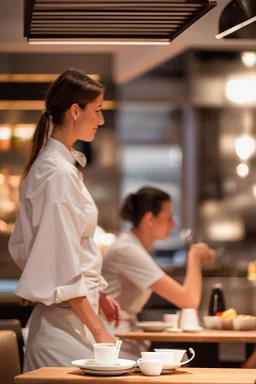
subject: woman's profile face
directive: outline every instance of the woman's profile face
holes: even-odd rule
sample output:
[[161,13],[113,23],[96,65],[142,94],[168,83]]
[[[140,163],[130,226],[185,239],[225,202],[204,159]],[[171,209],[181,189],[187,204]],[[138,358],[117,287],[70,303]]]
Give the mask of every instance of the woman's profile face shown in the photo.
[[153,235],[155,240],[165,240],[167,237],[171,229],[172,229],[176,226],[173,216],[172,203],[168,201],[166,201],[162,203],[162,208],[160,212],[155,216],[152,217],[152,229]]
[[102,112],[103,98],[103,94],[101,94],[92,102],[87,104],[84,110],[79,108],[79,111],[76,122],[76,135],[78,139],[83,141],[90,142],[94,140],[99,126],[103,125],[105,121]]

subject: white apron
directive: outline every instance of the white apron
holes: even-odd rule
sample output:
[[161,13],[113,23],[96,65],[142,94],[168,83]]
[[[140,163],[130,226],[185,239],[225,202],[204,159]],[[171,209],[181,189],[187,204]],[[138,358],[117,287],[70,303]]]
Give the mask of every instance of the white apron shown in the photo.
[[[51,367],[56,366],[70,366],[72,360],[89,358],[93,358],[92,347],[94,340],[92,335],[88,329],[77,316],[71,307],[67,303],[55,304],[48,306],[38,303],[34,309],[30,320],[28,340],[26,347],[24,363],[24,372],[36,369],[45,366]],[[90,296],[87,296],[96,313],[98,313],[98,304],[99,298],[98,289],[94,287],[90,292]],[[94,285],[92,281],[92,286]]]

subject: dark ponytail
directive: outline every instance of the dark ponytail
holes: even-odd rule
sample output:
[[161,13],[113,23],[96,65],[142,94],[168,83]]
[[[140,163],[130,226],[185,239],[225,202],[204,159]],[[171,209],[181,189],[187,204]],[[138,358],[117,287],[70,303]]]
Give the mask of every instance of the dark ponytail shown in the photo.
[[90,78],[82,71],[75,69],[69,69],[61,74],[51,86],[47,93],[45,101],[46,109],[43,111],[36,127],[32,141],[31,149],[28,161],[25,167],[22,179],[24,180],[46,141],[51,123],[55,126],[59,126],[63,123],[64,117],[64,113],[69,109],[72,104],[78,104],[80,108],[85,109],[87,104],[94,101],[104,91],[104,87],[101,83]]
[[158,215],[162,208],[162,203],[167,201],[171,201],[170,195],[165,192],[155,188],[151,187],[145,187],[141,189],[135,194],[131,194],[127,196],[120,211],[120,215],[122,219],[129,221],[135,226],[138,227],[142,219],[147,212],[152,212],[154,216]]
[[47,111],[43,111],[41,116],[36,127],[32,140],[31,144],[31,148],[27,164],[26,165],[23,173],[22,180],[24,180],[28,173],[32,165],[37,157],[45,142],[47,137],[50,125],[50,121],[51,117],[46,113],[45,112]]

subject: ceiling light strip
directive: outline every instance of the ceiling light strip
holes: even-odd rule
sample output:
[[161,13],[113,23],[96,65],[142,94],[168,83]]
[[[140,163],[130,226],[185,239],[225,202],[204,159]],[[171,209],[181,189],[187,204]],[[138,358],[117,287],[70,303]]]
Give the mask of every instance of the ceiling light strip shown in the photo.
[[[131,20],[131,16],[133,20],[137,20],[137,19],[141,20],[148,19],[153,21],[156,20],[183,20],[184,18],[183,16],[161,15],[156,14],[154,15],[150,13],[146,15],[136,14],[138,15],[124,15],[124,13],[121,14],[117,13],[107,12],[109,13],[104,14],[104,19],[111,19],[109,20],[116,19],[121,21],[124,20]],[[45,20],[54,21],[73,21],[98,20],[102,20],[102,15],[101,15],[97,13],[93,14],[88,14],[83,16],[79,15],[75,16],[73,14],[70,18],[68,15],[63,16],[55,15],[48,15],[47,18],[44,16],[33,15],[32,19],[32,23],[34,21],[47,21]]]
[[[116,24],[123,23],[131,23],[131,19],[127,17],[128,18],[112,17],[104,17],[104,19],[99,17],[92,18],[74,19],[75,18],[69,19],[57,19],[53,18],[47,19],[32,19],[31,25],[57,24],[61,24],[66,25],[70,23],[81,24],[87,23],[90,24],[96,23],[98,22],[111,23],[115,22]],[[152,23],[150,24],[160,23],[181,24],[184,19],[182,18],[172,19],[174,18],[159,18],[157,17],[153,18],[151,17],[145,18],[138,17],[140,18],[133,18],[133,22],[140,23]]]
[[154,23],[150,22],[147,20],[132,21],[127,21],[99,20],[88,21],[88,20],[84,21],[74,22],[74,20],[70,20],[65,22],[61,21],[47,21],[47,20],[43,22],[32,22],[31,26],[34,27],[50,27],[52,26],[61,27],[61,26],[69,28],[70,25],[79,26],[101,26],[105,24],[107,25],[111,24],[115,26],[119,26],[126,25],[124,26],[139,25],[146,25],[154,27],[159,25],[162,26],[177,26],[183,23],[180,21],[176,22],[160,21],[154,21]]
[[103,9],[116,8],[114,9],[122,8],[120,9],[126,8],[137,9],[144,8],[148,9],[153,8],[166,8],[164,9],[173,8],[186,9],[191,7],[196,8],[201,8],[203,4],[179,3],[174,3],[170,2],[166,3],[161,1],[158,1],[142,3],[138,1],[133,4],[129,1],[123,2],[119,1],[118,3],[109,2],[93,3],[87,2],[82,3],[78,4],[72,2],[66,3],[57,3],[59,4],[52,3],[39,5],[35,5],[35,11],[42,10],[48,10],[57,9],[61,10],[68,9],[66,10],[75,9],[79,9],[81,10],[90,8],[96,9],[98,8]]
[[84,26],[78,27],[73,26],[65,27],[33,27],[31,28],[31,32],[53,32],[51,33],[60,32],[68,33],[71,32],[78,32],[85,33],[89,32],[93,33],[98,32],[118,32],[122,33],[123,31],[128,32],[140,31],[151,32],[156,31],[161,32],[165,32],[174,31],[177,29],[169,26],[164,27],[164,26],[153,27],[149,26],[138,25],[134,25],[127,30],[127,26],[101,26],[97,25],[99,26],[82,27]]
[[[37,110],[39,111],[44,109],[45,107],[45,101],[43,100],[24,100],[26,101],[20,100],[0,100],[0,110]],[[112,110],[116,108],[116,102],[112,100],[104,100],[102,108],[104,110]]]
[[59,11],[37,12],[33,12],[33,17],[38,16],[48,17],[52,16],[55,17],[59,17],[63,16],[71,18],[77,16],[79,17],[84,16],[86,17],[91,15],[98,16],[128,16],[132,17],[137,16],[163,16],[167,16],[171,17],[178,16],[190,15],[190,12],[182,11],[175,11],[171,12],[165,11],[166,12],[156,11],[146,12],[144,11],[138,12],[138,10],[134,10],[136,11],[106,11],[108,12],[96,11],[83,11],[79,12],[71,11],[63,12]]
[[[118,6],[118,7],[92,7],[94,8],[86,7],[77,10],[80,14],[84,12],[97,12],[98,8],[102,12],[112,11],[120,12],[124,11],[129,12],[162,12],[187,12],[190,10],[182,7],[178,8],[173,8],[164,6],[160,6],[150,7],[151,6],[143,7],[136,7],[126,6],[122,7]],[[42,12],[51,13],[55,12],[72,13],[76,12],[74,7],[73,7],[69,9],[63,9],[59,10],[56,8],[51,8],[43,10],[38,9],[34,12],[38,12],[38,13]],[[199,10],[203,7],[195,7],[195,10]]]
[[90,38],[105,39],[110,39],[116,36],[121,39],[122,38],[129,37],[133,39],[139,39],[143,37],[150,39],[154,38],[156,35],[159,38],[164,38],[169,39],[171,34],[167,33],[161,32],[156,32],[152,33],[152,31],[147,32],[139,31],[135,34],[134,32],[126,31],[122,31],[122,34],[118,31],[109,33],[103,32],[98,33],[89,31],[82,34],[72,31],[67,34],[67,32],[59,32],[56,34],[50,34],[50,37],[48,32],[40,32],[40,34],[30,34],[30,38],[38,39],[43,38],[52,39],[56,40],[61,36],[62,39],[68,40],[69,38],[78,39]]
[[[0,83],[14,83],[12,82],[19,83],[36,83],[34,82],[43,83],[50,83],[56,80],[56,78],[60,75],[56,74],[0,74]],[[99,81],[100,79],[100,75],[96,74],[88,74],[88,76],[95,80]]]
[[[185,4],[190,4],[191,2],[194,6],[198,4],[202,5],[202,3],[204,4],[208,4],[208,0],[196,0],[192,3],[191,1],[192,0],[176,0],[172,3],[178,4],[181,6]],[[43,4],[52,4],[54,3],[58,5],[61,3],[70,3],[70,0],[36,0],[36,5]],[[139,0],[139,2],[142,3],[157,3],[157,1],[153,0]],[[77,0],[73,2],[78,4],[78,3],[82,4],[89,1],[85,0]],[[125,2],[124,0],[111,0],[111,3],[116,3]],[[94,0],[89,2],[94,3],[101,3],[104,1],[100,0]],[[133,3],[137,4],[138,0],[129,0],[129,3]],[[170,3],[170,0],[161,0],[162,3]]]
[[128,38],[120,40],[116,39],[89,39],[80,40],[72,39],[67,40],[65,39],[37,39],[29,38],[29,44],[34,45],[168,45],[171,41],[168,39],[140,39],[140,42],[136,39]]

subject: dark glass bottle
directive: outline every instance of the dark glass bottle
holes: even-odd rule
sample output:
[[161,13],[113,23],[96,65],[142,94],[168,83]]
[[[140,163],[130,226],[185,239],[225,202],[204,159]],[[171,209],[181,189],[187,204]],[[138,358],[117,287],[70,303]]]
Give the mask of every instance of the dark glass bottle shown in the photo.
[[216,313],[225,311],[226,307],[225,305],[225,301],[224,297],[223,288],[222,284],[215,284],[212,289],[212,291],[209,306],[209,310],[208,312],[209,316],[214,316],[217,314]]

